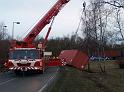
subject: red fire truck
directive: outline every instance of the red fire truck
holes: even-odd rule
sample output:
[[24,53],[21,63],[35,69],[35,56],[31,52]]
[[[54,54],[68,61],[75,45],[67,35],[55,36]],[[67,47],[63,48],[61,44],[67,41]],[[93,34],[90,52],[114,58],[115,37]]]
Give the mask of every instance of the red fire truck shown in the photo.
[[6,61],[5,66],[10,70],[12,70],[16,72],[21,71],[27,71],[31,70],[32,72],[32,70],[39,71],[43,73],[45,69],[49,66],[62,66],[63,64],[64,63],[60,62],[60,59],[49,59],[44,57],[45,45],[47,41],[49,34],[51,30],[52,24],[50,26],[46,35],[45,40],[41,43],[38,44],[38,46],[35,46],[33,40],[34,42],[34,40],[42,30],[45,26],[51,22],[53,22],[54,18],[59,12],[70,0],[58,0],[55,4],[44,16],[34,27],[27,35],[23,40],[24,41],[19,41],[15,40],[11,41],[11,46],[9,52],[9,58],[7,62]]

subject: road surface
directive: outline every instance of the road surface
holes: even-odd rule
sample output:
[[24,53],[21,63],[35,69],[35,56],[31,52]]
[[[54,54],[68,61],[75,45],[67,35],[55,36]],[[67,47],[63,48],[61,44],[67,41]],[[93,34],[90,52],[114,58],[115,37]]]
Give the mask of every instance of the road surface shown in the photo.
[[14,73],[10,72],[4,73],[5,74],[0,74],[0,92],[42,92],[43,88],[44,89],[48,82],[52,80],[57,73],[58,69],[57,67],[52,67],[48,69],[43,73],[45,74],[35,74],[25,75],[24,77],[20,76],[16,76]]

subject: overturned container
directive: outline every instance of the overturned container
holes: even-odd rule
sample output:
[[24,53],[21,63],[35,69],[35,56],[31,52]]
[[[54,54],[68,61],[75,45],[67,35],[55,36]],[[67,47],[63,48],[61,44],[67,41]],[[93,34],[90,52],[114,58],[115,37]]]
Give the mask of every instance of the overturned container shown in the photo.
[[68,65],[70,65],[77,68],[81,70],[83,70],[88,63],[89,62],[89,58],[87,54],[83,52],[76,50],[64,50],[60,53],[59,57],[60,59],[65,61],[67,64]]

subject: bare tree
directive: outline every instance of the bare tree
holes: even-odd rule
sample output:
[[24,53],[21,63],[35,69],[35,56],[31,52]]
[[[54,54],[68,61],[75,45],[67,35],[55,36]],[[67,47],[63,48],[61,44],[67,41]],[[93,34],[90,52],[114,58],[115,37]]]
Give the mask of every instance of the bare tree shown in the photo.
[[96,3],[107,4],[113,6],[117,8],[124,8],[124,1],[122,0],[95,0],[98,1],[94,3]]
[[95,1],[91,1],[89,6],[87,7],[89,8],[85,8],[85,10],[82,15],[83,15],[82,18],[82,30],[85,35],[85,36],[87,47],[90,47],[87,45],[92,43],[90,42],[93,42],[97,45],[91,45],[95,47],[91,47],[91,51],[92,49],[93,48],[97,48],[102,47],[98,45],[104,45],[101,43],[106,41],[104,41],[104,37],[105,39],[104,34],[106,30],[107,20],[108,14],[109,16],[110,11],[108,11],[104,8],[104,4],[100,3],[96,3],[99,2],[103,2],[103,0],[93,0]]
[[0,23],[0,40],[4,39],[3,38],[3,28],[4,24],[2,23]]
[[115,18],[116,20],[115,28],[116,26],[117,30],[120,30],[116,32],[119,33],[121,36],[123,40],[124,38],[123,31],[124,31],[122,27],[124,26],[122,26],[123,22],[122,24],[121,19],[122,21],[120,13],[120,9],[117,9]]
[[0,24],[0,40],[4,40],[9,38],[9,35],[7,33],[7,28],[5,27],[7,27],[2,21]]

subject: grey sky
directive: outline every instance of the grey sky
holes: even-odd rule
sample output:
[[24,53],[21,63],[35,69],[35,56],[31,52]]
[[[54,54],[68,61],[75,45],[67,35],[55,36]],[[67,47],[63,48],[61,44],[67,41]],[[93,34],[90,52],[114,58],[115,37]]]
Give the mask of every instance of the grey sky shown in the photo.
[[[1,18],[0,16],[0,21],[2,21],[8,26],[7,28],[9,33],[11,34],[12,28],[12,22],[15,21],[20,21],[21,23],[20,25],[16,25],[15,23],[15,37],[19,36],[20,37],[24,37],[28,32],[26,32],[39,18],[43,18],[42,17],[53,5],[57,0],[0,0],[0,12]],[[50,37],[62,37],[63,35],[72,34],[70,33],[75,32],[79,22],[82,5],[82,1],[84,0],[71,0],[62,10],[57,16],[54,23],[52,31],[50,35]],[[43,36],[44,36],[47,31],[48,26],[44,28],[40,35]],[[32,29],[28,30],[30,31]]]

